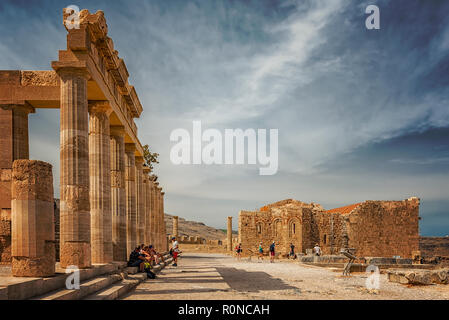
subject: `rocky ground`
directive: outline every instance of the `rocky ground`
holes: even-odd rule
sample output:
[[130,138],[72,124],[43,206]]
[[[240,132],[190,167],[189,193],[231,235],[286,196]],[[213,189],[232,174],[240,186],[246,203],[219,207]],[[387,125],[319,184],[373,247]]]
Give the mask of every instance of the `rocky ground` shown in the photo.
[[166,268],[156,280],[148,280],[137,287],[136,290],[127,295],[123,299],[192,299],[196,300],[215,299],[363,299],[367,300],[376,299],[449,299],[449,285],[411,286],[388,282],[386,274],[380,274],[380,287],[377,292],[367,290],[366,285],[367,275],[363,273],[356,273],[349,277],[343,277],[340,272],[335,272],[331,269],[306,265],[290,261],[277,261],[271,265],[267,260],[261,262],[254,258],[250,261],[244,258],[240,261],[225,255],[200,253],[202,254],[185,253],[179,262],[179,266]]

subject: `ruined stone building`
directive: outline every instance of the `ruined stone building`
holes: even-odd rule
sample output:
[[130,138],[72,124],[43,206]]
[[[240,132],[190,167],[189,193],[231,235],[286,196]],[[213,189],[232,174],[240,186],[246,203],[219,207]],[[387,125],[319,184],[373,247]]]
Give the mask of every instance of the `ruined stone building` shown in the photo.
[[383,257],[400,256],[404,258],[412,258],[412,252],[419,250],[419,199],[414,197],[401,201],[367,201],[326,211],[321,205],[313,203],[308,204],[300,201],[289,199],[270,204],[261,208],[257,211],[239,211],[239,240],[242,244],[243,253],[257,253],[258,244],[262,241],[266,251],[273,240],[276,241],[277,251],[282,254],[289,253],[290,243],[295,244],[296,252],[303,253],[312,248],[318,243],[324,254],[338,254],[341,248],[355,248],[357,256],[366,256]]
[[[0,72],[0,262],[12,263],[12,270],[18,275],[39,276],[48,275],[48,271],[36,270],[26,273],[17,266],[43,265],[58,249],[61,266],[75,265],[81,268],[88,268],[94,263],[108,263],[112,261],[125,261],[133,248],[140,243],[153,244],[160,250],[165,250],[167,246],[164,217],[164,193],[148,167],[144,165],[144,151],[137,134],[137,127],[133,119],[140,117],[143,109],[134,87],[128,83],[129,74],[124,60],[120,58],[112,40],[108,35],[108,27],[102,10],[91,15],[87,9],[79,12],[79,26],[70,25],[70,12],[64,9],[63,22],[67,32],[67,47],[59,51],[58,60],[50,62],[52,70],[44,71],[9,70]],[[28,118],[30,114],[38,112],[39,108],[60,109],[60,202],[55,206],[53,198],[52,169],[50,164],[29,160]],[[60,245],[55,247],[57,237]]]

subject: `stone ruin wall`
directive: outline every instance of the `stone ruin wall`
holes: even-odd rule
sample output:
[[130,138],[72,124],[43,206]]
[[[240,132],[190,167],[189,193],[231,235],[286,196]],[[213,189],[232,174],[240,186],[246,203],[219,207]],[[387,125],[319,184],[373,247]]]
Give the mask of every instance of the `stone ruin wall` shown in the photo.
[[412,258],[412,252],[419,250],[419,198],[411,198],[403,201],[367,201],[363,203],[349,214],[344,217],[346,226],[348,231],[349,247],[357,249],[356,256],[386,257],[399,256],[402,258]]
[[[309,204],[289,199],[281,201],[262,207],[260,211],[239,211],[239,240],[242,244],[243,255],[256,254],[259,242],[262,241],[265,251],[274,239],[277,244],[277,253],[286,254],[289,250],[290,241],[295,244],[296,252],[306,253],[306,249],[312,249],[318,242],[324,254],[339,254],[341,248],[355,248],[357,256],[387,257],[398,256],[411,259],[413,251],[419,250],[419,198],[412,198],[403,201],[366,201],[358,205],[349,213],[327,212],[319,205],[313,203]],[[292,239],[290,225],[293,220],[298,222],[298,232]],[[274,225],[276,220],[281,220],[279,227],[280,232],[276,237]],[[262,225],[262,233],[258,232],[258,224]]]
[[287,199],[273,204],[262,207],[259,211],[240,211],[239,218],[239,241],[242,245],[242,255],[257,254],[259,242],[262,242],[265,254],[269,251],[269,246],[273,240],[276,242],[276,252],[282,255],[287,254],[290,250],[290,243],[294,244],[296,252],[302,252],[307,248],[311,248],[318,239],[317,230],[313,213],[317,208],[315,204],[307,204],[291,199]]
[[324,211],[319,211],[321,212],[316,212],[313,216],[317,226],[313,241],[310,241],[307,248],[313,248],[317,242],[322,250],[323,254],[339,254],[340,248],[346,248],[348,244],[347,237],[345,240],[345,234],[346,234],[343,216],[339,213],[328,213]]

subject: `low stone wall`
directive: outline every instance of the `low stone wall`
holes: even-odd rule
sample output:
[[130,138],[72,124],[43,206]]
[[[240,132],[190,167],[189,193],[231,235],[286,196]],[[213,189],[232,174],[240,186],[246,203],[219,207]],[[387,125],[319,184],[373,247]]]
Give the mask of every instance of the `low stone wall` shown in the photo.
[[443,268],[445,269],[425,270],[390,270],[388,273],[388,278],[390,282],[405,284],[421,285],[440,284],[449,284],[449,268]]
[[226,253],[226,246],[217,245],[203,244],[191,244],[181,243],[180,242],[179,247],[182,252],[194,252],[215,253]]

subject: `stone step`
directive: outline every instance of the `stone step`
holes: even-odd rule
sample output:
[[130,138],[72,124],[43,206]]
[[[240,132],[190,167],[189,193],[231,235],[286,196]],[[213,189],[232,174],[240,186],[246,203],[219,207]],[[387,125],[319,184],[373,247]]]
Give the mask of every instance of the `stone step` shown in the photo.
[[[65,274],[64,269],[59,268],[57,263],[57,272],[55,276],[46,278],[5,277],[3,279],[4,285],[0,287],[0,298],[7,300],[23,300],[41,296],[59,290],[65,289],[65,285],[66,279],[69,274]],[[126,266],[126,262],[114,262],[107,264],[94,264],[91,268],[79,270],[80,281],[85,282],[91,279],[101,276],[119,272],[121,270]]]
[[[139,284],[147,279],[146,273],[138,273],[138,267],[127,267],[126,270],[128,274],[127,279],[124,279],[117,283],[115,283],[84,298],[84,300],[114,300],[119,298],[125,294],[132,290]],[[153,266],[152,271],[157,274],[167,265],[171,263],[173,259],[168,255],[163,258],[165,258],[165,263],[161,262],[161,264]]]
[[112,275],[100,276],[86,281],[81,283],[79,289],[63,289],[57,290],[32,299],[35,300],[76,300],[81,299],[86,296],[103,289],[103,288],[107,287],[116,282],[120,281],[122,278],[120,274],[110,274]]

